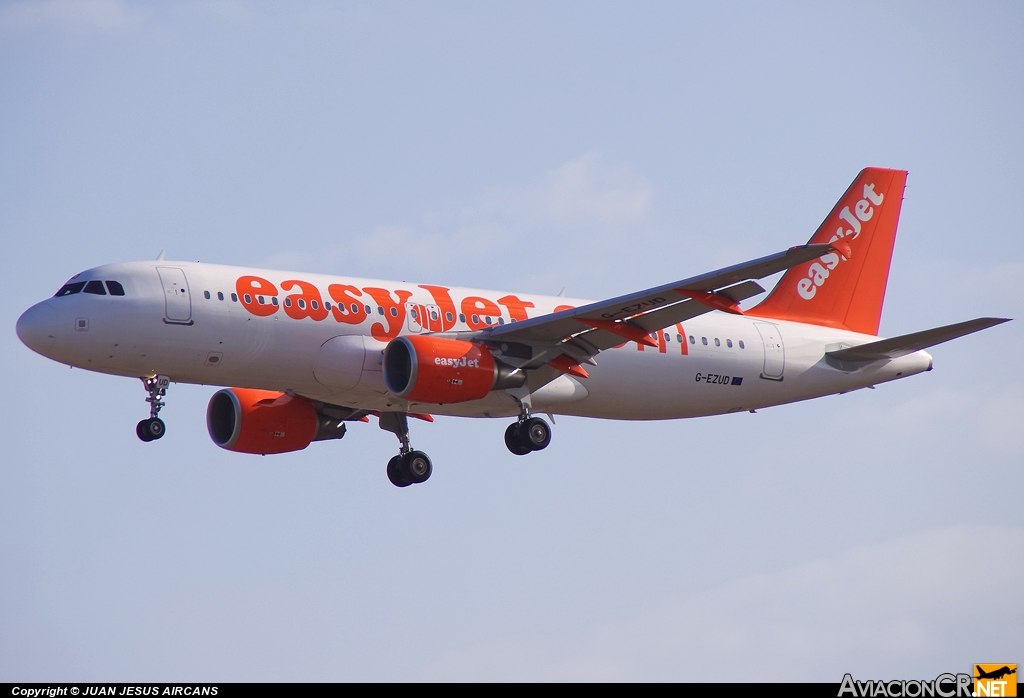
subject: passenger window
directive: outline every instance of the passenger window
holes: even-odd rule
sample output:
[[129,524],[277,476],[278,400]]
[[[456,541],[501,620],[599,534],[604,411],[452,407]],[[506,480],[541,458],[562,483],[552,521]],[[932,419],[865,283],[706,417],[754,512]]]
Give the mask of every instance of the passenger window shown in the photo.
[[319,309],[319,305],[318,301],[312,299],[311,303],[312,309],[317,310]]
[[208,291],[204,291],[204,298],[208,300],[211,299],[211,295],[209,291],[207,290]]
[[67,284],[60,289],[55,295],[55,297],[77,294],[84,288],[86,282],[77,282],[75,283]]
[[472,316],[472,320],[474,324],[478,324],[479,322],[479,317],[477,314],[473,314]]
[[739,340],[739,348],[744,349],[745,347],[743,340]]
[[447,311],[446,315],[446,319],[449,323],[454,321],[454,317],[452,313]]
[[720,347],[721,345],[719,338],[715,338],[714,340],[715,344],[716,347]]
[[292,302],[291,298],[286,298],[284,302],[284,303],[286,307],[290,307],[292,306]]
[[504,323],[504,319],[499,317],[498,319],[498,323],[499,325],[503,325]]
[[297,302],[298,307],[301,309],[305,309],[306,305],[304,299],[299,299]]
[[728,348],[732,348],[733,346],[732,340],[731,339],[727,339],[727,346]]
[[708,341],[706,337],[702,337],[702,341],[703,345],[707,346],[708,345]]
[[358,313],[358,305],[353,303],[350,307],[351,311],[353,314]]
[[365,305],[364,308],[366,314],[368,315],[372,313],[372,309],[371,306],[367,305]]
[[231,297],[232,302],[237,302],[238,300],[237,296],[235,293],[231,293],[230,297]]
[[252,303],[252,299],[250,295],[251,294],[244,294],[244,300],[246,304],[250,304]]
[[683,343],[684,341],[682,336],[678,334],[676,336],[677,340],[679,343]]
[[217,295],[219,301],[224,301],[224,296],[222,292],[218,292]]
[[664,332],[662,333],[666,342],[670,342],[671,340],[671,336],[668,332]]
[[432,320],[438,320],[438,314],[436,310],[432,310],[431,309],[430,314]]
[[122,285],[119,282],[111,280],[106,281],[107,288],[111,296],[124,296],[125,292]]
[[257,297],[257,301],[259,305],[263,305],[265,304],[265,300],[263,296],[262,295]]
[[492,324],[492,320],[490,316],[485,316],[484,320],[485,324],[490,325]]
[[459,316],[459,320],[460,322],[465,323],[466,321],[466,316],[462,313],[460,313]]
[[274,306],[278,306],[279,302],[277,297],[273,297],[271,300],[271,301]]
[[330,301],[325,301],[324,304],[325,309],[327,310],[331,310],[331,305]]
[[695,338],[692,334],[691,336],[690,334],[689,339],[690,344],[695,344]]
[[85,293],[100,295],[107,295],[102,282],[98,280],[92,280],[87,283],[84,289]]
[[385,312],[383,307],[382,306],[378,306],[378,314],[382,316],[385,315]]
[[391,306],[390,311],[390,315],[393,317],[397,317],[398,313],[397,308]]
[[416,309],[412,309],[410,313],[413,320],[418,320],[418,314]]

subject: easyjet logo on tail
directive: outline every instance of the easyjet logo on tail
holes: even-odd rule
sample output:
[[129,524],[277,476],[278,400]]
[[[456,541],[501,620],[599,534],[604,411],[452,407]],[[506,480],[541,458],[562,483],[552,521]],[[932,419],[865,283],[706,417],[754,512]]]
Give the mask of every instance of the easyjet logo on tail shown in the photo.
[[[850,206],[845,206],[838,215],[840,223],[836,232],[829,240],[829,245],[844,239],[852,255],[853,243],[860,235],[863,224],[870,220],[876,214],[875,207],[881,206],[885,195],[874,192],[875,183],[870,183],[863,186],[862,198],[854,204],[852,212]],[[846,256],[834,252],[821,256],[819,262],[814,262],[808,267],[807,276],[800,278],[797,282],[797,293],[801,299],[810,300],[815,297],[818,288],[824,284],[834,269],[842,262],[847,260]]]

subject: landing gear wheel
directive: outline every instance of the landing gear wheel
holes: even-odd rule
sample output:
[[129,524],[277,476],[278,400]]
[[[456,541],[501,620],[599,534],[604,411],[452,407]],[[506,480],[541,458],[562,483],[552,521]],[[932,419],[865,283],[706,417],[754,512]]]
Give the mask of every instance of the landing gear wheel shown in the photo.
[[505,443],[509,451],[515,455],[525,455],[531,452],[531,449],[523,444],[520,438],[520,434],[519,430],[520,426],[519,422],[514,422],[507,427],[504,437]]
[[166,428],[164,422],[158,418],[150,418],[139,422],[136,429],[137,435],[142,441],[147,442],[159,439],[165,434]]
[[388,463],[386,471],[390,482],[397,487],[405,487],[413,483],[405,475],[403,464],[403,457],[399,455],[392,458]]
[[404,473],[413,484],[419,484],[426,481],[432,473],[432,465],[430,460],[425,453],[417,451],[412,451],[403,457],[402,469]]
[[528,448],[532,451],[537,451],[542,450],[549,445],[551,438],[551,430],[547,423],[542,419],[537,417],[533,417],[522,423],[519,428],[519,439],[523,446]]

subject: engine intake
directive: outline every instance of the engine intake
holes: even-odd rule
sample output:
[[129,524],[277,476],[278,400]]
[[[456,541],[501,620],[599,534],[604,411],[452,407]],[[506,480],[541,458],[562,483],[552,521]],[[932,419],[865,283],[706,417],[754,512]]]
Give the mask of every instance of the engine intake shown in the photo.
[[413,336],[394,338],[384,350],[383,365],[383,377],[388,390],[397,396],[416,402],[436,404],[447,404],[480,399],[493,389],[517,387],[525,383],[525,374],[496,360],[485,347],[470,342],[427,336]]

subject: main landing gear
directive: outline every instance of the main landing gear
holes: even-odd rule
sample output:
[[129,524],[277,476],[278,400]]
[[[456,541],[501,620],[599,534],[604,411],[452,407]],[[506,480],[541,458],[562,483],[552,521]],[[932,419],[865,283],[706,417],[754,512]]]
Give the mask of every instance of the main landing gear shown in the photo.
[[432,473],[432,464],[427,455],[423,452],[412,450],[410,445],[408,423],[406,414],[401,412],[381,412],[379,419],[380,428],[394,433],[401,443],[400,452],[388,462],[386,472],[391,483],[398,487],[405,487],[412,484],[419,484],[426,481]]
[[166,430],[165,424],[158,416],[161,409],[165,404],[162,399],[166,394],[169,383],[169,378],[165,376],[156,376],[141,379],[150,396],[145,400],[151,404],[151,414],[149,419],[144,419],[137,424],[136,433],[140,440],[148,442],[162,438]]
[[525,455],[533,451],[538,451],[547,447],[551,439],[551,431],[549,425],[542,418],[530,417],[525,407],[518,421],[509,425],[505,432],[504,440],[509,451],[516,455]]

